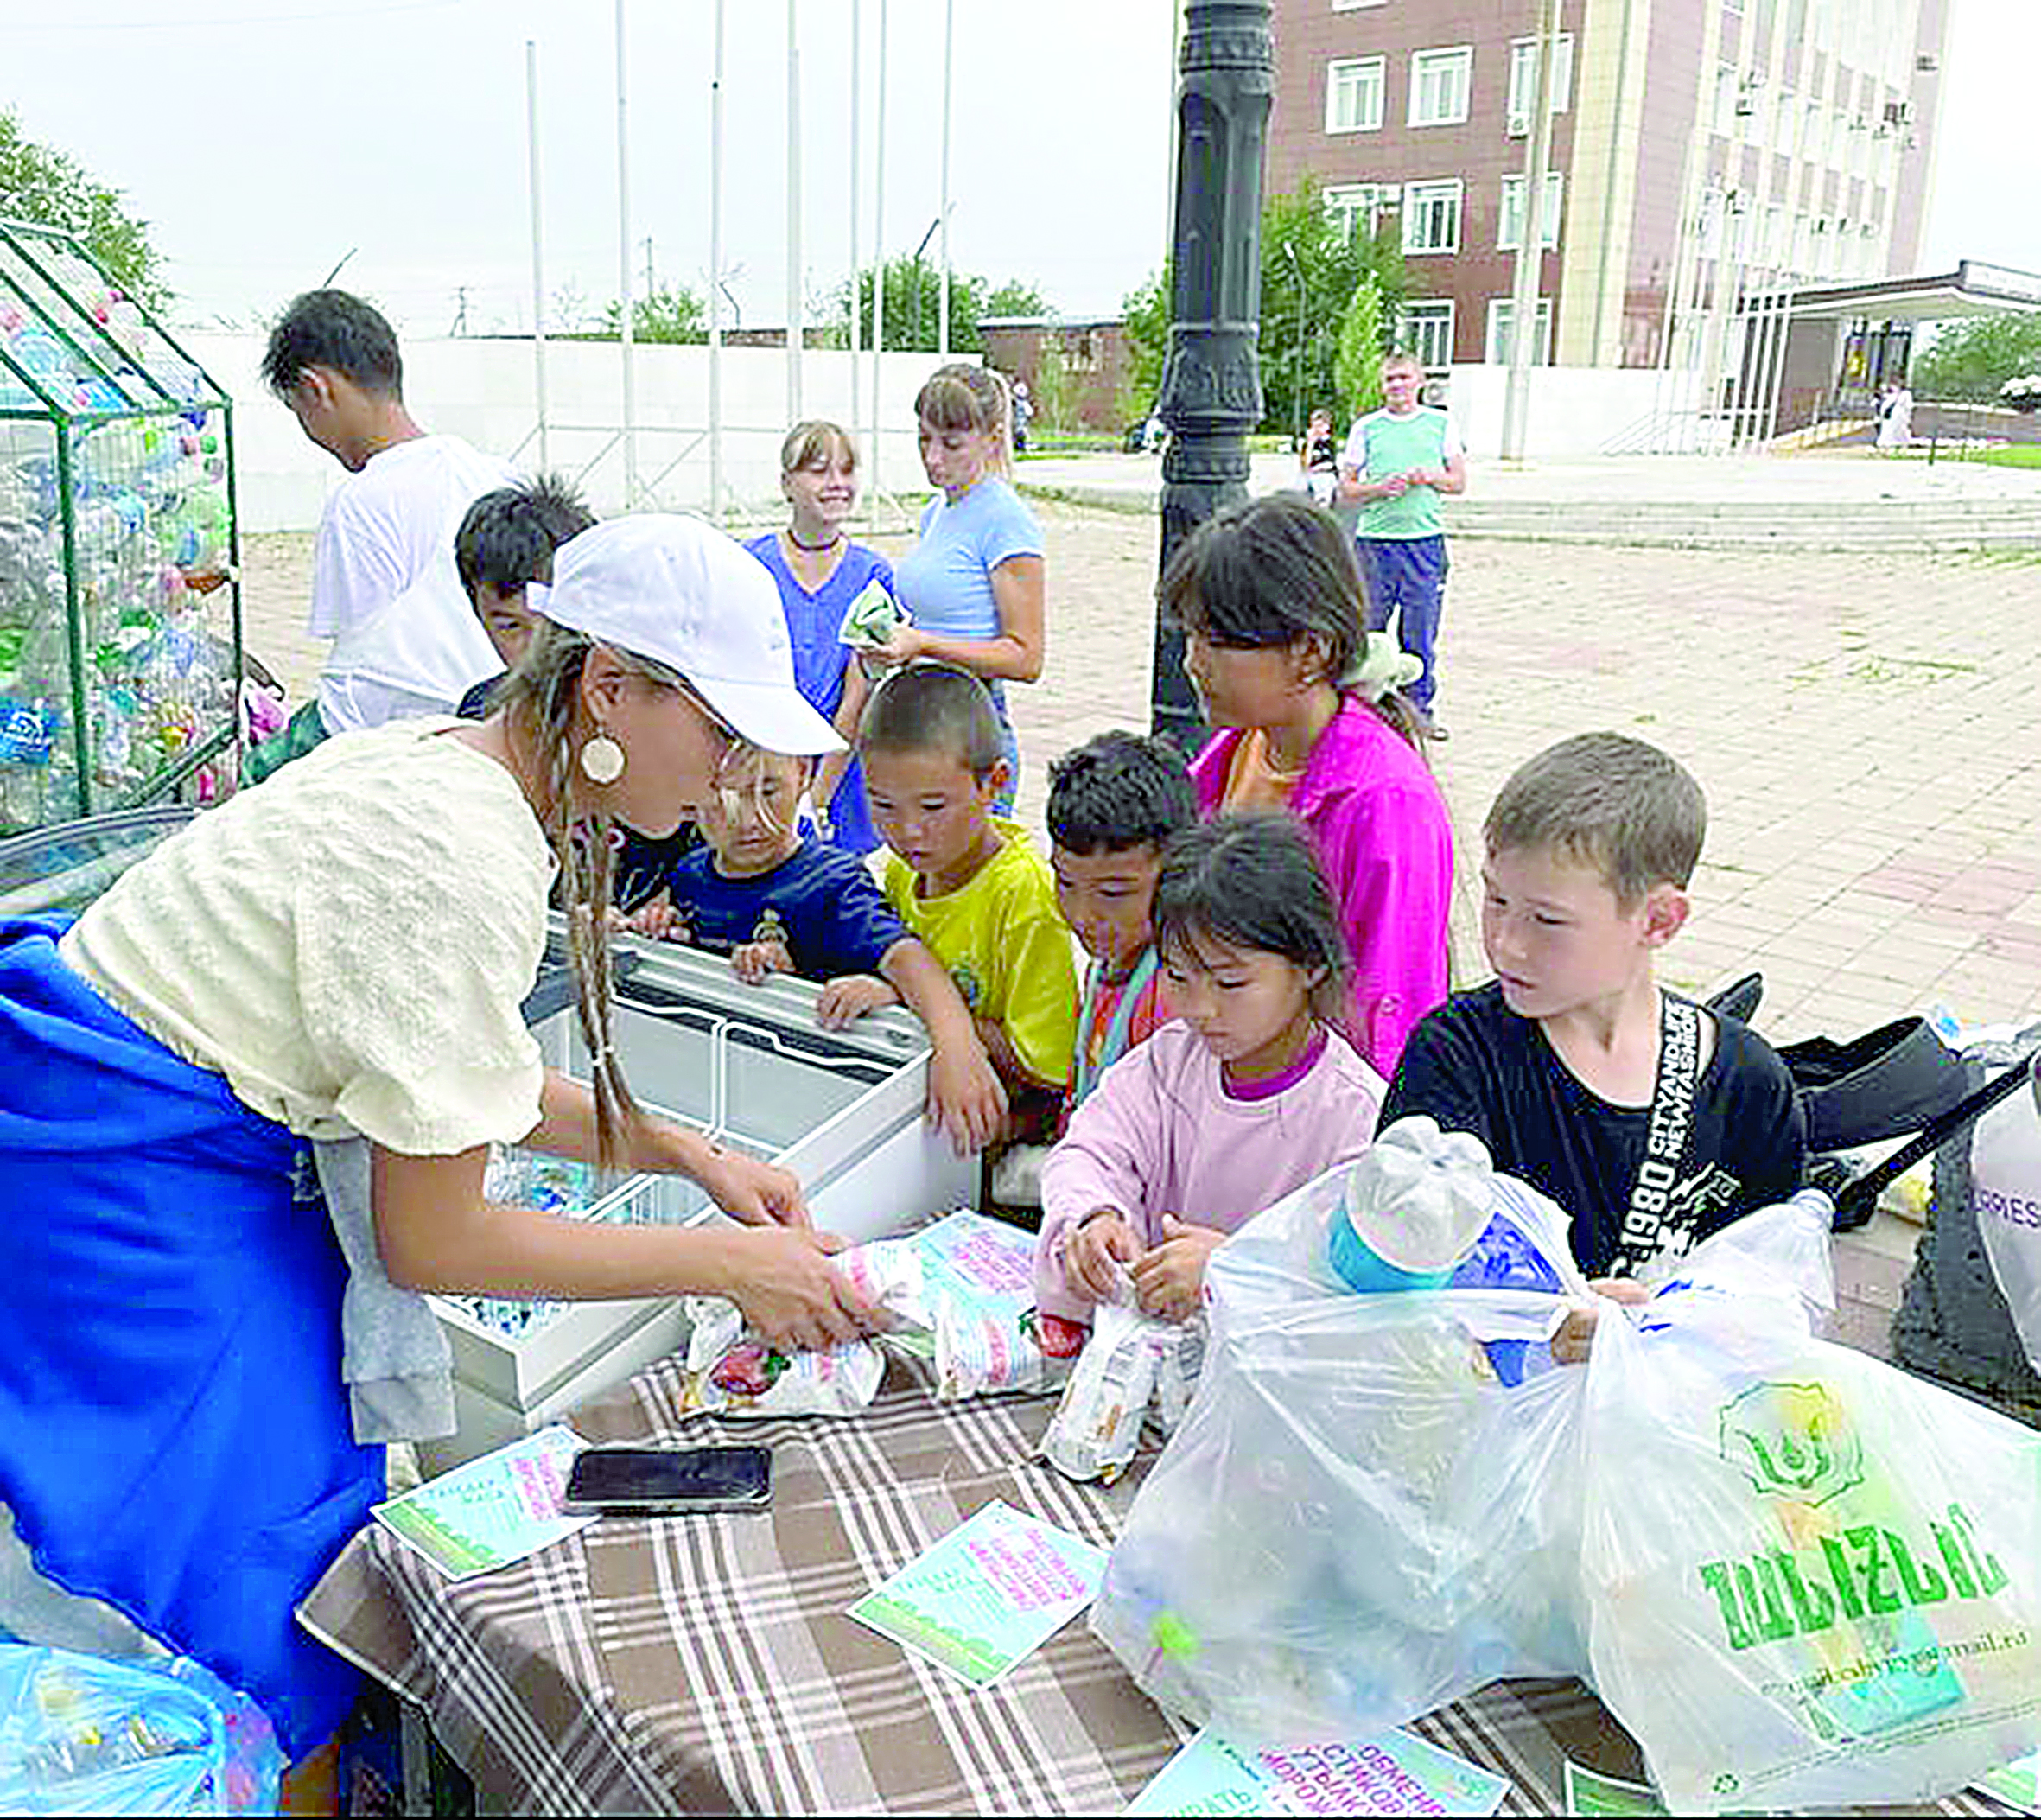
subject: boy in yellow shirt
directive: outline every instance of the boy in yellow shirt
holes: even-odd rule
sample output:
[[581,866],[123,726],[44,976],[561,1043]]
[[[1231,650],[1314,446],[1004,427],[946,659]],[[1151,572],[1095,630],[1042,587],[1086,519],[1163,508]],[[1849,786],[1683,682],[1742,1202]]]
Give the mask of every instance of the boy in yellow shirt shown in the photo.
[[1027,1135],[1052,1115],[1070,1075],[1078,1003],[1070,932],[1059,910],[1051,869],[1017,824],[993,814],[991,805],[1008,778],[996,712],[982,682],[965,671],[941,665],[915,665],[895,673],[875,692],[862,718],[857,744],[874,823],[889,849],[882,887],[896,913],[950,970],[1012,1104],[1008,1136]]

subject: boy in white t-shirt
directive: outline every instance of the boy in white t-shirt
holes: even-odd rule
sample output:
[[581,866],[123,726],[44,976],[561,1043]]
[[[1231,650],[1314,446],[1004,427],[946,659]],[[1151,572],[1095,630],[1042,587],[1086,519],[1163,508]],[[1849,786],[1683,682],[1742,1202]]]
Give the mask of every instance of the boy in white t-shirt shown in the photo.
[[462,590],[454,563],[453,537],[468,505],[514,477],[510,465],[452,436],[426,435],[404,407],[398,341],[388,321],[370,305],[344,291],[321,289],[297,297],[272,330],[262,366],[264,380],[294,413],[308,437],[349,471],[327,500],[317,535],[309,631],[334,641],[321,677],[315,722],[302,714],[282,738],[295,748],[275,757],[279,763],[328,735],[429,713],[451,713],[467,689],[501,668]]

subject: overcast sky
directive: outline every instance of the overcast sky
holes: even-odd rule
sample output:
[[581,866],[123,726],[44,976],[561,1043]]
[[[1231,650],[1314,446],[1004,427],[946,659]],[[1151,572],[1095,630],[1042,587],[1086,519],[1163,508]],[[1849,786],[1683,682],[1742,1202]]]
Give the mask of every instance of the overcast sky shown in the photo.
[[[447,332],[464,308],[469,331],[528,328],[531,319],[525,46],[538,45],[543,220],[549,313],[564,291],[595,306],[619,292],[614,0],[0,0],[0,107],[12,106],[29,137],[70,150],[149,222],[185,321],[256,324],[347,259],[339,282],[376,298],[410,334]],[[951,258],[958,269],[1031,281],[1066,315],[1108,315],[1160,264],[1168,230],[1171,0],[956,0]],[[1944,270],[1962,256],[2041,271],[2041,143],[2028,114],[2041,61],[2041,0],[1953,0],[1937,173],[1922,264]],[[711,0],[626,0],[633,270],[705,292],[709,274]],[[725,58],[724,280],[742,321],[778,324],[786,319],[786,0],[728,0]],[[848,262],[851,0],[798,0],[802,80],[804,270],[813,297],[837,285]],[[938,211],[944,0],[882,0],[888,11],[883,230],[889,255],[910,252]],[[859,236],[868,259],[874,224],[879,0],[863,0],[863,139]]]

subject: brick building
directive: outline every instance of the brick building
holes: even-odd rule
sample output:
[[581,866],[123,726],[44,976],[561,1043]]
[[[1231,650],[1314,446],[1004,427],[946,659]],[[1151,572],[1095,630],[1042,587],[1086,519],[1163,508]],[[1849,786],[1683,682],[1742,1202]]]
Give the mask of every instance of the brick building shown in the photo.
[[[1555,77],[1535,357],[1569,366],[1656,366],[1703,363],[1707,342],[1751,293],[1874,280],[1915,267],[1930,185],[1949,0],[1563,0]],[[1266,170],[1272,193],[1317,178],[1329,207],[1351,223],[1396,221],[1414,283],[1402,338],[1434,366],[1508,360],[1515,256],[1523,229],[1539,0],[1273,0],[1278,71]]]
[[[1121,319],[1071,321],[1046,317],[986,317],[979,320],[986,364],[1027,385],[1040,410],[1056,385],[1064,388],[1065,427],[1120,432],[1135,410],[1146,410],[1150,400],[1131,398],[1129,388],[1133,356]],[[1052,361],[1059,369],[1054,376],[1045,376],[1044,367]]]

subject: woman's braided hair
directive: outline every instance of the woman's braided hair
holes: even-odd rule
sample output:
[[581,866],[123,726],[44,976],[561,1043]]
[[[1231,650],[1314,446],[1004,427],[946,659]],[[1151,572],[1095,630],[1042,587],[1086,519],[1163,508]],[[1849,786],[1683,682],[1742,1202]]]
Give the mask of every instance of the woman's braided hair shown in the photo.
[[[576,1018],[588,1053],[596,1113],[598,1161],[606,1168],[623,1168],[629,1155],[628,1136],[640,1115],[611,1042],[612,1008],[609,920],[614,872],[614,823],[607,814],[575,812],[572,788],[580,751],[575,735],[583,670],[596,641],[587,634],[542,619],[524,658],[494,697],[520,743],[538,765],[544,806],[540,823],[560,867],[556,896],[567,924],[569,956],[576,983]],[[665,666],[611,646],[603,646],[622,665],[653,682],[677,687],[682,679]]]

